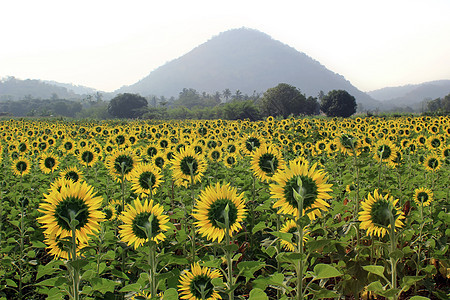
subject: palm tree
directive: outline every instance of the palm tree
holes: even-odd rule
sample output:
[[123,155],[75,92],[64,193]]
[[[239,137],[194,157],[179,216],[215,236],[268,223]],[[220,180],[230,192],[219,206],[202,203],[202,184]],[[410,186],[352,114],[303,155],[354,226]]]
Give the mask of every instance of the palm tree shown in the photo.
[[222,93],[225,99],[225,102],[228,102],[228,98],[231,96],[231,92],[230,89],[226,88]]

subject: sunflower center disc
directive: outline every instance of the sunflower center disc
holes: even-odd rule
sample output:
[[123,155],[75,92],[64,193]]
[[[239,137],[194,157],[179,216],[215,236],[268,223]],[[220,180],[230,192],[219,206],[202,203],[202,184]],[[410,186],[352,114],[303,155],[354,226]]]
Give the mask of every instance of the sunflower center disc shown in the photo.
[[229,227],[231,227],[235,222],[237,218],[237,209],[233,202],[227,199],[219,199],[217,200],[211,204],[208,213],[208,218],[214,226],[220,228],[219,223],[225,224],[225,219],[224,212],[227,205],[228,203],[229,209]]
[[[303,203],[303,209],[306,210],[310,208],[315,201],[318,195],[317,185],[312,178],[305,176],[301,175],[300,178],[302,182],[302,186],[305,192]],[[297,200],[295,199],[293,190],[298,191],[300,187],[297,184],[297,177],[292,177],[286,184],[284,190],[284,194],[286,199],[291,206],[295,208],[298,208]]]
[[[212,295],[214,286],[211,282],[211,278],[205,275],[197,275],[192,281],[190,285],[190,290],[193,295],[198,299],[208,299]],[[203,290],[206,294],[202,296],[201,291]]]
[[142,212],[138,214],[137,214],[132,223],[132,229],[134,234],[139,238],[143,239],[147,239],[147,237],[146,232],[142,229],[140,227],[144,228],[150,225],[151,227],[153,237],[157,235],[157,234],[160,230],[159,221],[155,215],[152,220],[151,224],[149,224],[149,220],[148,220],[151,214],[150,212]]
[[70,213],[72,212],[76,215],[75,219],[79,222],[75,229],[79,229],[83,227],[88,223],[89,219],[89,214],[88,207],[85,202],[81,199],[73,197],[69,197],[60,202],[57,206],[55,210],[55,217],[59,226],[66,230],[71,231],[70,224],[66,220],[70,221]]

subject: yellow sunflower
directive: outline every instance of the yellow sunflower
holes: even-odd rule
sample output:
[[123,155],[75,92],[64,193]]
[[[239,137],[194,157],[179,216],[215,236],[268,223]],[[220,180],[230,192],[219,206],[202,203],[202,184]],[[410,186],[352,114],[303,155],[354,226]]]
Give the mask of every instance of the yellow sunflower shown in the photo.
[[[296,221],[291,219],[292,220],[289,220],[281,227],[280,232],[293,234],[297,233],[297,225]],[[282,239],[280,241],[281,245],[285,250],[289,251],[294,252],[297,250],[298,246],[297,241],[298,243],[298,238],[296,238],[294,242]],[[309,233],[310,232],[306,230],[305,226],[303,230],[304,230],[303,241],[307,241]]]
[[199,197],[200,198],[193,210],[193,217],[197,220],[193,223],[198,227],[198,232],[203,236],[212,241],[216,240],[220,243],[224,237],[226,232],[225,223],[225,212],[227,205],[229,210],[228,216],[229,222],[229,234],[232,235],[240,230],[242,227],[241,223],[244,219],[246,212],[245,205],[245,201],[242,193],[238,195],[236,188],[230,186],[229,184],[221,185],[218,183],[214,186],[209,186],[202,191]]
[[63,180],[61,187],[53,186],[49,194],[44,194],[44,201],[40,206],[38,211],[45,214],[37,219],[45,230],[44,233],[51,236],[59,236],[61,239],[72,235],[70,224],[72,218],[76,219],[78,223],[75,227],[76,231],[75,233],[78,240],[82,243],[88,243],[88,235],[98,231],[99,227],[99,222],[103,220],[104,214],[99,210],[102,202],[102,198],[94,195],[93,188],[84,182],[73,182],[70,180]]
[[425,167],[426,170],[433,172],[437,171],[441,168],[442,164],[440,157],[436,154],[432,153],[426,157],[423,163]]
[[60,176],[66,179],[71,180],[75,182],[82,181],[83,179],[83,173],[79,170],[78,170],[76,166],[72,166],[65,169],[61,172]]
[[103,212],[105,216],[105,220],[112,220],[116,219],[117,215],[117,212],[116,205],[111,201],[108,205],[103,208],[102,211]]
[[284,161],[280,152],[276,150],[273,146],[261,146],[253,152],[251,163],[251,168],[256,176],[263,181],[267,181],[271,180],[273,176],[284,168]]
[[373,158],[377,161],[389,162],[395,159],[397,151],[399,151],[397,147],[396,147],[394,143],[387,139],[383,139],[376,142],[376,143],[373,149],[375,153],[374,154]]
[[428,206],[430,205],[433,200],[433,194],[431,190],[426,188],[422,188],[415,189],[414,194],[414,201],[417,205]]
[[261,138],[256,136],[256,135],[253,134],[243,139],[241,144],[242,150],[244,154],[249,155],[251,154],[264,144],[264,140]]
[[[295,199],[294,190],[300,194],[302,188],[304,197],[303,204],[303,209],[302,216],[306,211],[310,210],[307,214],[312,221],[317,217],[321,217],[321,211],[326,211],[330,205],[325,201],[332,198],[329,194],[332,184],[327,184],[327,177],[323,170],[316,170],[317,162],[309,168],[309,164],[300,164],[291,160],[288,168],[274,176],[272,180],[276,183],[270,185],[270,189],[271,197],[276,200],[273,206],[275,208],[280,208],[278,214],[289,214],[297,217],[299,216],[297,200]],[[301,188],[299,185],[299,178],[301,181]]]
[[394,198],[393,196],[379,194],[377,189],[376,189],[373,196],[369,193],[366,200],[361,203],[362,210],[359,214],[359,221],[361,221],[360,228],[363,229],[367,229],[367,234],[371,236],[373,235],[382,237],[387,233],[391,226],[391,214],[395,223],[395,227],[399,228],[404,225],[402,221],[405,217],[401,209],[396,206],[399,200]]
[[180,283],[178,286],[178,290],[180,294],[180,299],[197,300],[211,300],[222,299],[219,293],[214,289],[214,285],[212,283],[212,279],[222,277],[218,269],[214,270],[207,267],[201,267],[198,262],[191,265],[191,271],[185,271],[180,277]]
[[31,163],[27,158],[23,157],[19,157],[18,159],[12,161],[12,170],[14,174],[14,175],[18,176],[22,176],[22,177],[30,173],[31,167]]
[[51,153],[45,153],[41,155],[40,159],[39,166],[42,171],[43,172],[47,174],[52,172],[56,170],[58,168],[59,164],[59,162],[56,156]]
[[119,218],[124,223],[119,226],[119,232],[122,241],[126,242],[129,246],[134,245],[135,250],[136,249],[148,241],[148,234],[151,233],[151,240],[157,243],[166,239],[164,232],[170,228],[167,224],[169,221],[169,217],[163,214],[163,207],[152,200],[146,200],[142,203],[139,199],[135,199],[133,205],[129,204]]
[[117,150],[112,153],[108,158],[107,162],[107,166],[110,172],[111,176],[118,181],[122,181],[122,175],[124,179],[128,181],[132,179],[132,173],[133,169],[137,166],[140,160],[134,153],[132,150],[126,149],[121,150]]
[[161,173],[159,168],[151,164],[140,163],[133,171],[131,176],[132,190],[136,193],[142,196],[146,196],[149,195],[154,194],[155,190],[160,186],[162,179]]
[[[69,259],[69,254],[67,244],[65,247],[63,239],[59,236],[53,235],[45,235],[45,238],[44,243],[48,246],[47,248],[50,254],[54,256],[57,259],[61,258],[67,260]],[[85,243],[78,243],[77,246],[77,257],[80,253],[80,250],[87,246],[87,244]],[[67,242],[69,241],[69,237],[64,238]]]
[[183,186],[187,187],[192,182],[194,184],[201,181],[201,178],[206,170],[207,166],[204,157],[199,155],[195,152],[193,147],[190,147],[183,149],[178,153],[176,153],[172,161],[172,167],[174,181],[177,186]]
[[81,165],[88,167],[92,167],[98,160],[98,155],[94,150],[89,147],[83,147],[85,148],[81,148],[78,153],[78,159]]

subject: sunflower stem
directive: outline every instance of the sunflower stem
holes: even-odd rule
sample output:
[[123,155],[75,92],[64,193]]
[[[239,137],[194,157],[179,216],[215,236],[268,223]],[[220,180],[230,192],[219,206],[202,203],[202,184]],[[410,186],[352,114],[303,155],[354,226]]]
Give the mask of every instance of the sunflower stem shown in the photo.
[[228,276],[227,280],[228,288],[229,300],[234,300],[234,280],[232,268],[232,254],[230,250],[231,239],[230,235],[229,212],[229,205],[227,204],[225,208],[224,214],[225,222],[225,236],[226,248],[225,246],[227,265],[227,272]]
[[[70,261],[74,263],[77,259],[77,249],[76,228],[77,224],[78,226],[78,221],[76,218],[76,216],[73,211],[70,211],[70,226],[72,234],[71,239],[71,255],[69,255]],[[77,265],[73,264],[70,269],[72,270],[73,274],[72,273],[73,285],[73,295],[72,295],[74,300],[79,300],[79,285],[80,281],[79,274],[79,270]]]
[[[394,217],[392,213],[391,209],[389,214],[390,222],[390,239],[391,249],[390,253],[391,273],[391,288],[396,290],[397,286],[397,270],[396,270],[398,258],[395,257],[394,253],[396,249],[396,243],[395,226],[395,222]],[[397,295],[394,295],[393,298],[395,300],[397,299]]]
[[297,251],[300,255],[300,258],[297,264],[296,271],[297,269],[297,299],[300,300],[304,299],[303,292],[303,267],[304,269],[303,262],[303,237],[304,233],[303,228],[303,211],[305,191],[303,185],[301,178],[297,176],[297,182],[298,190],[293,189],[293,193],[294,197],[297,202],[298,216],[297,222],[298,242],[298,246]]
[[353,147],[354,165],[355,170],[356,168],[356,193],[354,217],[355,222],[356,226],[357,244],[358,247],[360,244],[360,239],[359,224],[358,220],[359,206],[359,169],[357,163],[357,158],[356,151]]
[[[194,221],[192,217],[191,219],[191,229],[191,258],[192,264],[195,262],[196,242],[195,230],[194,225]],[[194,180],[194,170],[193,166],[194,162],[189,162],[187,164],[189,168],[191,181],[190,188],[191,189],[192,209],[195,205],[195,201]]]

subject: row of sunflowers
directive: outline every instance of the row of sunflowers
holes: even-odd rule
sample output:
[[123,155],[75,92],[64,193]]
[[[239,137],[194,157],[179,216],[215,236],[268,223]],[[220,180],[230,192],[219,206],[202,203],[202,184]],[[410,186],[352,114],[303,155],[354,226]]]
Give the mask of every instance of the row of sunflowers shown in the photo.
[[271,117],[259,122],[214,120],[154,122],[148,121],[81,121],[14,119],[0,121],[1,160],[0,231],[0,299],[371,299],[446,299],[449,294],[450,263],[448,258],[450,159],[450,117],[412,117],[396,118],[360,117],[352,119],[306,118],[275,119]]

